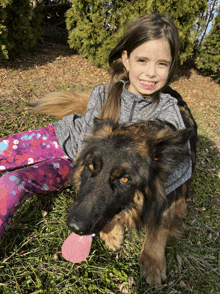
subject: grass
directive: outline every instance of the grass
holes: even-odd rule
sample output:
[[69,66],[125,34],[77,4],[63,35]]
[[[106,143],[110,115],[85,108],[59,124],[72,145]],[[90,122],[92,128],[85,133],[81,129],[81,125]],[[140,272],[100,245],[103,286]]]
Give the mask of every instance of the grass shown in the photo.
[[[215,131],[210,125],[210,121],[220,120],[219,109],[211,112],[203,106],[191,108],[199,127],[198,150],[198,157],[196,169],[193,178],[188,203],[188,216],[185,222],[185,229],[183,235],[180,239],[171,241],[166,250],[168,270],[168,277],[166,283],[159,287],[152,287],[146,284],[142,276],[139,261],[139,257],[144,236],[135,232],[127,236],[124,244],[120,251],[115,253],[107,249],[99,238],[94,238],[90,254],[86,261],[80,264],[71,264],[63,259],[61,253],[61,247],[69,232],[65,222],[68,209],[75,196],[75,189],[66,189],[59,193],[41,194],[28,199],[17,212],[11,224],[0,241],[0,293],[9,294],[43,293],[47,294],[72,293],[76,294],[101,293],[119,293],[190,294],[216,294],[220,293],[220,174],[219,165],[220,159],[219,148],[219,127]],[[30,115],[24,110],[19,117],[0,125],[0,134],[2,138],[16,131],[23,131],[43,126],[54,120],[50,117]],[[8,111],[5,105],[0,107],[0,111]]]
[[[74,189],[67,189],[61,192],[35,196],[27,201],[18,211],[12,223],[1,240],[0,255],[1,260],[0,269],[0,292],[5,294],[20,293],[128,293],[193,293],[197,294],[214,293],[220,293],[220,249],[219,234],[220,230],[219,159],[219,151],[207,136],[208,129],[204,122],[199,125],[198,158],[196,170],[193,178],[190,196],[188,203],[188,217],[185,222],[185,232],[180,239],[172,241],[167,248],[168,276],[166,284],[156,288],[147,285],[142,277],[139,262],[139,257],[143,236],[134,232],[126,238],[125,244],[119,252],[115,253],[107,249],[101,240],[96,238],[93,243],[90,255],[86,261],[80,264],[72,264],[65,261],[61,255],[61,245],[69,233],[65,223],[66,215],[69,206],[75,195]],[[37,124],[33,115],[32,119],[26,120],[26,124],[19,124],[19,119],[6,123],[0,130],[1,134],[8,135],[13,127],[17,127],[22,131],[30,128],[48,124],[49,119],[38,115]]]

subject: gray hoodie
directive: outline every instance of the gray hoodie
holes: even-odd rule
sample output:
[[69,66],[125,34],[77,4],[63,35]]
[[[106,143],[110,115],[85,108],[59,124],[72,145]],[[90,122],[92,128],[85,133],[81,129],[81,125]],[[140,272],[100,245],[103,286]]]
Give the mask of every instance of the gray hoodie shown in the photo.
[[[54,123],[55,130],[58,141],[61,147],[68,157],[74,160],[82,147],[83,140],[85,136],[91,133],[93,126],[93,121],[95,117],[99,117],[102,106],[104,102],[105,93],[107,89],[108,85],[97,85],[93,90],[90,97],[85,115],[73,114],[65,117],[60,121]],[[120,107],[119,123],[136,122],[140,120],[153,120],[158,119],[169,122],[175,126],[178,130],[185,129],[185,127],[176,99],[169,94],[161,93],[159,103],[155,109],[155,104],[149,99],[135,94],[127,90],[124,85],[122,93]],[[168,178],[165,184],[167,195],[188,180],[192,174],[192,164],[191,160],[186,160],[178,166]],[[190,148],[189,142],[186,148]]]

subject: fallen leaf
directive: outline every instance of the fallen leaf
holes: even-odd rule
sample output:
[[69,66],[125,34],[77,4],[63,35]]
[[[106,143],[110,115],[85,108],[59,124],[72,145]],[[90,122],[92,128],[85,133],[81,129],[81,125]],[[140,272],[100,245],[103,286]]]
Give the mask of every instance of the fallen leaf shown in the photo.
[[44,218],[48,213],[47,211],[42,210],[41,213]]

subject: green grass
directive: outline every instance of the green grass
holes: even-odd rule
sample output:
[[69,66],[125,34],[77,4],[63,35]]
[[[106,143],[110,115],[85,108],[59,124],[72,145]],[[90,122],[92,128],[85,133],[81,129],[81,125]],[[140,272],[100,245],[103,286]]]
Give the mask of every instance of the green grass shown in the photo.
[[[190,293],[199,294],[220,293],[220,191],[219,151],[216,147],[214,142],[219,140],[219,133],[210,128],[208,122],[202,118],[204,109],[198,110],[193,108],[193,113],[199,125],[198,158],[196,169],[193,178],[188,203],[188,216],[185,222],[185,229],[183,235],[180,239],[171,241],[166,250],[168,270],[167,283],[159,287],[152,287],[146,284],[142,277],[139,258],[144,235],[133,232],[131,235],[127,234],[125,242],[120,251],[115,253],[108,249],[99,238],[94,238],[90,254],[86,261],[75,265],[62,259],[61,247],[69,232],[65,222],[68,209],[75,196],[75,189],[67,189],[59,193],[41,194],[28,199],[17,212],[13,221],[4,235],[0,242],[0,293],[7,294],[43,293],[47,294],[70,293],[125,293],[186,294]],[[51,122],[52,118],[41,116],[29,115],[24,111],[20,117],[0,126],[0,136],[5,136],[13,132],[22,131],[47,125]]]

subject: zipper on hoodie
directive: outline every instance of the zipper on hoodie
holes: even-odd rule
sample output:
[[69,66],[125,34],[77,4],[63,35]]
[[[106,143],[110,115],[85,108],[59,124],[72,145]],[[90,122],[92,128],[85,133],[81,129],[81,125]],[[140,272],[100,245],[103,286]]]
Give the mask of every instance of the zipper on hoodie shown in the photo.
[[133,118],[134,111],[137,101],[133,101],[133,102],[130,114],[129,119],[128,123],[129,121],[129,123],[132,122],[132,118]]

